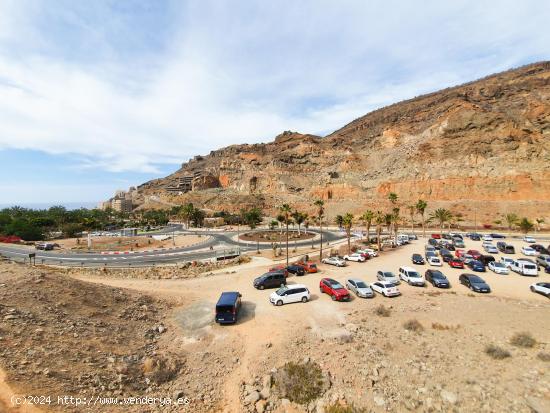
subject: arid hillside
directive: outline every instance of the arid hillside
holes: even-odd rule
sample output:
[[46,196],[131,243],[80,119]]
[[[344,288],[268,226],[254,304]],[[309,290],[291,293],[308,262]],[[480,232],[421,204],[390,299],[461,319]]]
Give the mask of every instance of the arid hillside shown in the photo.
[[[170,176],[143,184],[138,189],[140,196],[157,195],[164,200],[177,203],[190,201],[206,207],[233,209],[249,204],[259,204],[269,209],[285,201],[299,207],[308,206],[313,198],[322,198],[328,201],[330,214],[346,211],[358,212],[366,207],[377,207],[390,191],[398,193],[404,205],[420,198],[426,199],[431,207],[442,206],[465,213],[467,222],[475,209],[480,221],[493,219],[499,213],[514,212],[531,217],[543,216],[550,207],[550,62],[540,62],[395,104],[369,113],[325,137],[284,132],[267,144],[235,145],[213,151],[209,155],[195,157]],[[187,192],[176,189],[184,176],[194,176],[192,191]]]

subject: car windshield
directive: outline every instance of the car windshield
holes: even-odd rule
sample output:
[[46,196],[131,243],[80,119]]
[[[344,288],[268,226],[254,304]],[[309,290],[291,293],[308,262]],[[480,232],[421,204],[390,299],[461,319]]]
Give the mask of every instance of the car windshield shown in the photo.
[[391,288],[396,287],[396,285],[392,283],[387,283],[383,285],[386,288]]
[[479,284],[484,283],[484,279],[483,281],[481,278],[474,276],[473,276],[469,278],[471,283],[474,283]]
[[432,278],[436,278],[443,279],[445,278],[443,274],[440,272],[433,272],[432,274]]
[[330,286],[334,289],[343,289],[343,287],[340,283],[336,282],[329,282]]
[[393,273],[391,272],[383,272],[383,276],[386,277],[395,277]]
[[412,271],[413,272],[409,272],[409,277],[415,278],[419,278],[420,276],[420,274],[416,272]]
[[284,286],[280,288],[276,291],[277,296],[278,295],[281,296],[287,291],[288,291],[288,287]]
[[494,262],[491,264],[495,267],[504,268],[504,265],[502,263]]
[[368,288],[366,284],[363,282],[361,281],[356,283],[357,288]]
[[526,269],[531,269],[529,270],[536,269],[536,266],[529,264],[528,265],[524,265],[525,270]]

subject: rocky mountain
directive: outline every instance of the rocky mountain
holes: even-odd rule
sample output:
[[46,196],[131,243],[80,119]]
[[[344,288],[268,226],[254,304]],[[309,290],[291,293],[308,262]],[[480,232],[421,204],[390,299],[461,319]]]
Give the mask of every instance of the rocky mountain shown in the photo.
[[290,132],[281,133],[271,143],[233,145],[190,160],[171,176],[146,183],[137,188],[142,201],[152,196],[173,203],[192,202],[207,208],[235,210],[247,205],[260,205],[268,209],[285,202],[307,210],[315,198],[325,198],[331,216],[346,211],[359,212],[367,208],[387,208],[387,193],[396,191],[403,207],[421,198],[428,201],[429,209],[441,206],[464,213],[466,221],[491,222],[501,213],[516,212],[533,218],[546,215],[550,223],[550,62],[540,62],[388,106],[357,119],[326,137]]

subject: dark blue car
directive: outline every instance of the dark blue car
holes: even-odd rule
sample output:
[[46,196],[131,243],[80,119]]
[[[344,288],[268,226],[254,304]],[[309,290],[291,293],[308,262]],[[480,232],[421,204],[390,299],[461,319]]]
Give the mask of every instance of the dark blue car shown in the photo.
[[487,270],[486,269],[485,265],[481,262],[477,260],[472,260],[468,262],[467,265],[472,271],[480,272],[484,272]]
[[241,307],[241,299],[242,295],[238,292],[223,292],[220,297],[216,305],[215,312],[215,321],[220,324],[233,324],[237,322],[238,316],[239,311]]

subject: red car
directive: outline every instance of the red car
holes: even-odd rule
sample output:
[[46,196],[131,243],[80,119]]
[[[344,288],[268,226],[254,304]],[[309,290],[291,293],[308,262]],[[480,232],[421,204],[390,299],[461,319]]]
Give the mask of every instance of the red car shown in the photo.
[[303,267],[305,272],[308,273],[317,273],[318,271],[317,265],[314,263],[309,261],[307,262],[298,261],[293,264],[296,265]]
[[454,258],[450,260],[449,259],[448,263],[450,267],[455,268],[463,269],[464,268],[464,264],[462,260],[458,258]]
[[341,284],[337,281],[333,279],[329,278],[323,278],[320,282],[319,288],[321,293],[326,293],[331,297],[333,301],[350,301],[350,295],[347,289]]
[[477,250],[468,250],[467,253],[468,254],[472,256],[475,260],[478,260],[481,256],[482,254]]
[[466,252],[462,249],[457,249],[456,248],[455,255],[457,258],[461,258],[465,253]]
[[288,277],[289,274],[287,269],[285,265],[278,265],[269,269],[270,272],[275,271],[279,271],[283,272],[285,277]]
[[441,239],[441,235],[439,234],[431,234],[431,238],[436,239]]

